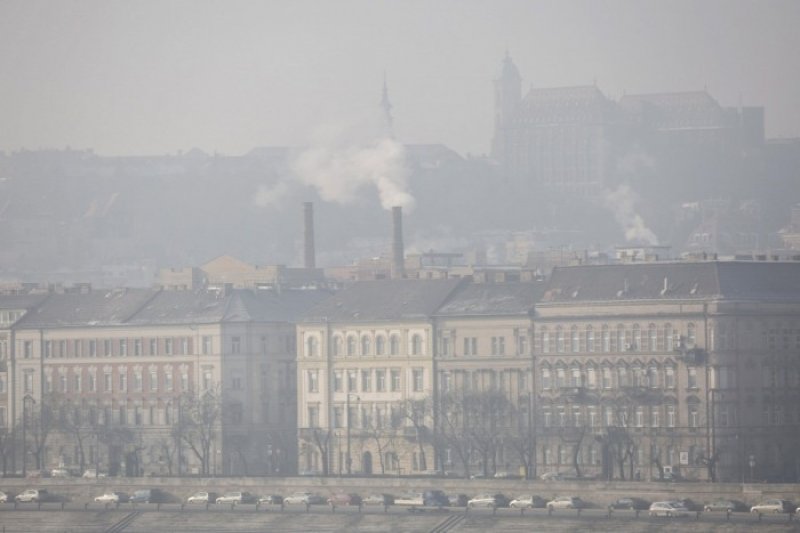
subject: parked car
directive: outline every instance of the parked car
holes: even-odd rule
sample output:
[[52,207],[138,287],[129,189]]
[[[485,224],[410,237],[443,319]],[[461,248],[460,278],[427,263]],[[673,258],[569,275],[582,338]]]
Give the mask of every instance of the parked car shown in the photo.
[[690,510],[677,501],[659,501],[651,504],[649,508],[649,516],[654,517],[658,516],[675,517],[684,517],[690,515]]
[[7,503],[9,498],[9,496],[4,492],[0,491],[0,503]]
[[274,505],[281,505],[285,502],[283,496],[275,494],[270,495],[266,495],[259,498],[258,502],[259,504]]
[[450,507],[466,507],[468,503],[469,499],[466,494],[449,494],[448,497],[448,503]]
[[134,491],[130,498],[130,503],[158,503],[166,501],[166,494],[159,489],[141,489]]
[[82,475],[83,478],[105,478],[106,474],[102,472],[98,472],[97,470],[93,468],[89,468],[84,471]]
[[45,489],[27,489],[15,497],[15,501],[21,503],[31,503],[46,502],[49,498],[49,492]]
[[306,504],[304,505],[321,504],[326,501],[320,496],[310,492],[300,491],[292,494],[284,499],[284,503],[288,505],[297,504]]
[[196,503],[207,504],[216,502],[217,497],[216,493],[204,491],[196,492],[187,498],[187,503]]
[[252,503],[254,499],[252,495],[248,492],[240,491],[233,491],[231,492],[226,492],[221,496],[216,499],[216,504],[233,504]]
[[793,513],[797,507],[793,503],[787,500],[779,499],[769,499],[752,506],[750,510],[751,513],[765,514],[766,513]]
[[694,512],[702,510],[702,505],[698,504],[689,498],[684,498],[677,500],[684,507],[690,511],[694,511]]
[[728,512],[728,511],[733,512],[746,510],[746,506],[741,502],[733,500],[717,500],[704,505],[703,510],[707,512],[719,511]]
[[467,504],[467,508],[486,507],[494,509],[500,507],[506,507],[510,504],[508,498],[503,495],[498,493],[497,494],[485,493],[477,496],[469,500]]
[[401,495],[396,498],[394,504],[400,506],[404,506],[421,507],[425,505],[423,492],[408,492]]
[[389,494],[381,493],[375,493],[377,494],[372,494],[363,499],[363,505],[381,505],[386,506],[395,504],[395,499],[393,495]]
[[650,503],[640,498],[632,497],[627,498],[621,498],[616,500],[609,505],[610,508],[617,510],[645,510],[649,509]]
[[129,497],[126,493],[118,492],[108,492],[94,498],[95,503],[123,503],[128,501]]
[[439,490],[428,490],[423,493],[423,506],[444,507],[449,505],[449,500],[443,491]]
[[522,476],[516,473],[514,473],[506,471],[499,471],[495,473],[493,477],[497,479],[522,479]]
[[362,499],[360,495],[353,493],[334,493],[327,499],[327,503],[332,506],[360,506],[362,502]]
[[563,481],[565,477],[563,473],[557,472],[546,472],[540,476],[540,479],[544,481]]
[[541,497],[533,495],[521,495],[514,499],[509,503],[509,507],[515,509],[521,509],[544,508],[547,502]]
[[62,467],[51,469],[50,473],[50,477],[57,478],[67,478],[72,477],[72,473],[69,469]]
[[585,503],[578,497],[572,496],[565,496],[561,497],[558,497],[546,503],[546,507],[551,510],[558,509],[576,509],[585,507]]

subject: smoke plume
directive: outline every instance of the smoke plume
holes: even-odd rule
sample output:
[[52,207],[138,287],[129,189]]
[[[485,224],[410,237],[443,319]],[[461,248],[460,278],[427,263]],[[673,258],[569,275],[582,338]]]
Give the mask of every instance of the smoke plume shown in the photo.
[[613,213],[616,220],[622,228],[625,235],[626,241],[652,245],[658,244],[658,239],[654,232],[647,227],[643,219],[635,210],[635,205],[638,200],[638,195],[627,185],[621,185],[613,191],[606,191],[603,197],[603,205]]

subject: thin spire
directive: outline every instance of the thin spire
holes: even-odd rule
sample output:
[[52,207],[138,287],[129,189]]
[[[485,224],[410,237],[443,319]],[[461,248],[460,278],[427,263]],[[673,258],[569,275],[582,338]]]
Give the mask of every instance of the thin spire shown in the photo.
[[386,72],[384,70],[383,77],[382,97],[380,105],[383,111],[386,131],[390,138],[394,138],[393,131],[393,119],[391,113],[392,106],[389,100],[388,93],[388,89],[386,76]]

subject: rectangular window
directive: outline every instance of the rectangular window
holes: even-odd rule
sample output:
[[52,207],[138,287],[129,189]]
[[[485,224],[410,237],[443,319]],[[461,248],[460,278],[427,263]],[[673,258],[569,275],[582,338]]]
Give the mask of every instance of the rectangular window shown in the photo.
[[477,355],[477,337],[465,337],[463,342],[464,346],[464,355],[467,356],[473,355]]
[[137,392],[141,392],[143,389],[143,385],[142,376],[141,372],[135,371],[134,374],[134,391]]
[[697,369],[694,367],[688,367],[688,375],[687,384],[688,388],[692,389],[697,388]]
[[181,339],[181,354],[184,355],[188,355],[190,352],[189,339],[185,337]]
[[90,371],[87,375],[88,384],[88,388],[89,392],[93,393],[97,391],[96,377],[94,373]]
[[399,369],[393,369],[390,371],[391,387],[391,391],[396,392],[400,390],[400,383],[401,375]]
[[182,392],[186,392],[190,390],[189,383],[189,378],[188,373],[182,371],[181,376],[181,390]]
[[104,351],[104,356],[109,356],[113,355],[112,352],[112,342],[110,339],[106,339],[103,341]]
[[385,370],[375,370],[376,384],[376,392],[386,392],[386,374]]
[[119,388],[121,392],[126,392],[127,390],[127,373],[120,371],[119,378]]
[[527,337],[524,335],[517,336],[518,355],[528,355],[528,346]]
[[319,406],[308,406],[308,423],[309,427],[314,428],[319,427]]
[[441,346],[441,355],[446,356],[450,355],[450,338],[448,337],[443,337],[440,344]]
[[212,388],[212,370],[209,368],[203,368],[202,378],[203,390],[208,390]]
[[164,376],[165,386],[166,391],[171,392],[173,389],[173,377],[171,372],[167,372]]
[[159,355],[158,344],[158,339],[153,338],[149,340],[149,346],[150,350],[149,351],[150,355]]
[[211,354],[212,339],[211,336],[203,336],[202,339],[202,353],[203,355],[207,355]]
[[308,370],[307,373],[308,392],[315,393],[319,392],[318,371],[316,370]]
[[151,392],[158,392],[158,376],[157,371],[154,369],[149,371],[149,387]]
[[667,427],[674,428],[676,425],[676,413],[674,405],[666,405],[666,421]]
[[89,339],[89,356],[92,357],[96,357],[97,355],[97,342],[95,339],[91,339],[90,341]]
[[343,406],[335,406],[333,414],[334,421],[333,419],[334,424],[333,424],[335,428],[340,428],[344,427],[343,421],[344,411]]
[[542,352],[545,353],[549,353],[550,351],[550,336],[548,332],[544,331],[541,335]]
[[127,356],[128,354],[128,344],[127,339],[120,339],[119,342],[119,355],[122,356]]
[[424,369],[418,368],[412,369],[413,388],[414,392],[419,392],[423,391],[424,385]]
[[34,375],[32,370],[25,370],[24,377],[24,393],[33,393],[33,385]]
[[83,345],[81,340],[77,339],[73,341],[73,356],[76,357],[82,357],[83,353]]
[[361,373],[362,386],[361,390],[364,392],[371,392],[371,370],[363,370]]
[[23,355],[25,359],[29,359],[33,357],[33,345],[32,341],[24,341],[23,344]]
[[343,388],[343,376],[341,370],[335,370],[334,373],[334,392],[342,392]]
[[348,370],[348,391],[351,392],[357,391],[357,371],[353,370]]
[[239,336],[234,336],[231,340],[231,351],[232,353],[237,354],[241,352],[241,340]]
[[165,350],[165,354],[168,355],[173,355],[174,352],[173,347],[173,339],[171,338],[166,338],[164,342]]
[[112,375],[110,372],[106,372],[105,374],[104,372],[104,391],[107,392],[112,392],[113,387],[112,386]]
[[501,337],[491,337],[491,351],[492,355],[505,355],[505,337],[499,336]]

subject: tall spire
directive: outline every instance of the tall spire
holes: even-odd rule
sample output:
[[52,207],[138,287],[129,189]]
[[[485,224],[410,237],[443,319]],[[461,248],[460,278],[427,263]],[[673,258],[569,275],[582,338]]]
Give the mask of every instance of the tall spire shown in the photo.
[[383,111],[384,117],[384,126],[387,134],[390,138],[394,138],[393,131],[393,119],[391,113],[392,106],[389,100],[387,83],[385,70],[384,72],[383,77],[383,82],[382,97],[380,105]]

